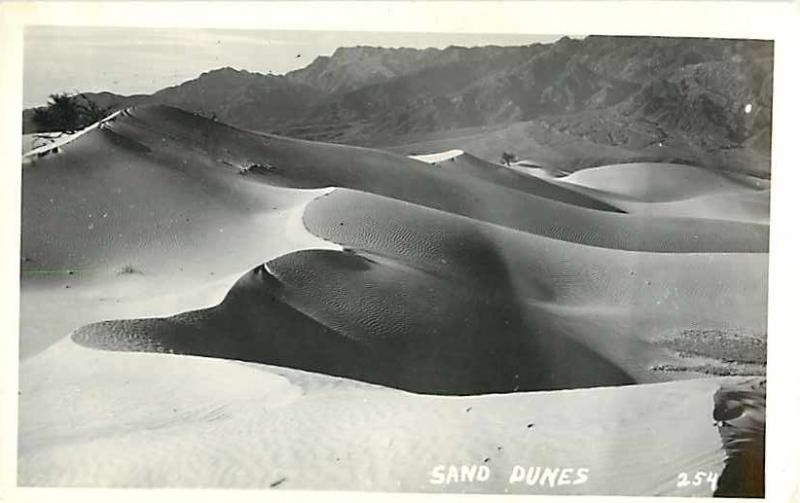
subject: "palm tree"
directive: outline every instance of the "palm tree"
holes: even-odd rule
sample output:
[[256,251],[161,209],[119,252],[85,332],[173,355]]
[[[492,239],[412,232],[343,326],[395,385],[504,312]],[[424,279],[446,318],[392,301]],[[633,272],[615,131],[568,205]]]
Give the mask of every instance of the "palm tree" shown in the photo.
[[83,94],[56,93],[49,96],[48,105],[34,110],[33,119],[41,131],[72,133],[102,119],[109,113],[109,109],[99,106]]

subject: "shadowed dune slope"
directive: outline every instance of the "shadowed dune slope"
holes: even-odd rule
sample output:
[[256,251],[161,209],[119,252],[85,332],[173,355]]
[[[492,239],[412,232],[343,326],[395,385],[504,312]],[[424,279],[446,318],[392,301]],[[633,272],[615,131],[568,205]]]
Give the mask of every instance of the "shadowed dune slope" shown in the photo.
[[280,300],[276,293],[281,284],[262,265],[240,278],[226,296],[220,306],[214,309],[186,312],[172,317],[138,320],[101,322],[83,327],[72,335],[73,340],[83,345],[105,349],[147,352],[167,352],[271,363],[337,375],[345,374],[352,361],[369,361],[368,348],[339,334],[299,312]]
[[455,177],[467,176],[486,181],[505,188],[586,208],[615,212],[623,212],[618,208],[575,190],[571,190],[538,177],[526,175],[503,166],[497,165],[465,153],[451,159],[436,163],[435,167]]
[[446,280],[386,259],[336,251],[311,250],[285,255],[245,275],[218,307],[163,319],[107,322],[84,327],[73,334],[73,340],[83,345],[104,349],[167,352],[219,357],[281,365],[364,381],[417,392],[439,394],[472,394],[628,384],[635,382],[627,373],[586,346],[552,332],[545,321],[526,323],[510,291],[503,287],[503,276],[478,291],[462,289]]

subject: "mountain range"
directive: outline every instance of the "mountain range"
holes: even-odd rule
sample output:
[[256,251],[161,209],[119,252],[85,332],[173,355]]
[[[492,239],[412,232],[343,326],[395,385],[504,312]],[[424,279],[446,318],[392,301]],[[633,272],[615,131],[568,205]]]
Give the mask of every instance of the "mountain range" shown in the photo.
[[[770,41],[676,38],[591,36],[581,39],[563,38],[554,43],[509,47],[494,46],[415,49],[367,47],[338,48],[331,56],[319,56],[309,66],[281,75],[255,73],[226,67],[204,73],[193,80],[146,95],[122,96],[110,93],[86,93],[87,97],[103,107],[117,108],[146,103],[168,104],[242,128],[307,139],[390,148],[407,153],[453,146],[453,141],[479,155],[497,158],[501,151],[509,150],[544,167],[569,171],[609,161],[654,160],[685,162],[768,177],[771,132],[773,47]],[[31,109],[23,112],[24,132],[36,132]],[[570,155],[551,154],[565,144]]]

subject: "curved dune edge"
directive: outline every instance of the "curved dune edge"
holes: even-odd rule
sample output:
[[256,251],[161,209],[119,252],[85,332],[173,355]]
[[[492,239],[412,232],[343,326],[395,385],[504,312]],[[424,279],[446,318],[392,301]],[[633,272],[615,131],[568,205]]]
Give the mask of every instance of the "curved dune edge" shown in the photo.
[[[280,257],[244,276],[231,290],[224,301],[216,307],[158,319],[105,322],[84,326],[71,335],[74,341],[89,347],[122,351],[145,351],[208,356],[285,366],[363,381],[419,393],[462,395],[631,384],[636,381],[610,359],[598,354],[590,345],[564,335],[554,326],[524,316],[512,296],[501,290],[479,296],[458,292],[458,286],[390,260],[333,251],[307,250]],[[487,366],[487,361],[504,362],[499,366]],[[320,299],[319,291],[329,292]]]
[[[349,380],[264,365],[178,355],[97,351],[64,340],[24,362],[21,372],[21,416],[30,428],[20,432],[20,482],[29,485],[93,485],[101,478],[108,486],[182,486],[253,487],[279,487],[389,490],[603,494],[710,494],[711,488],[673,488],[677,466],[720,471],[725,453],[719,436],[709,421],[720,379],[613,388],[457,398],[420,396]],[[498,474],[516,460],[539,459],[555,466],[579,465],[594,458],[592,483],[546,490],[520,485],[509,487],[504,477],[487,485],[460,487],[430,485],[429,465],[476,458],[478,463],[499,463]],[[497,428],[498,411],[505,410],[507,425],[532,412],[521,398],[538,408],[531,429],[542,433],[541,441],[519,442],[519,432]],[[128,311],[148,288],[149,275],[122,279],[141,283],[141,288],[122,295],[122,315],[105,318],[132,318]],[[271,259],[268,271],[282,277],[305,269],[273,265],[313,254],[287,250]],[[215,438],[191,466],[174,466],[175,460],[187,458],[186,449],[198,438]],[[328,315],[315,304],[304,303],[301,290],[285,305],[298,307],[315,322]],[[322,255],[351,255],[380,262],[386,257],[344,250],[344,240]],[[99,286],[87,284],[85,289],[75,287],[72,307],[84,305]],[[337,198],[348,191],[324,189],[307,208],[321,208],[320,202]],[[365,434],[380,426],[397,444],[383,444]],[[662,468],[651,467],[657,451],[676,463]],[[307,204],[290,206],[294,221],[305,220]],[[108,460],[102,453],[131,452],[132,459]],[[41,289],[62,299],[64,291],[48,283]],[[586,246],[533,236],[539,240],[581,249]],[[234,169],[249,168],[248,160],[226,160]],[[239,179],[260,184],[258,169]],[[206,393],[209,381],[220,382],[218,394]],[[234,390],[260,389],[266,393],[255,397]],[[621,466],[608,467],[609,452],[614,452]],[[514,254],[500,246],[501,264]],[[233,243],[227,235],[215,246],[220,249]],[[60,409],[76,408],[73,415],[62,419]],[[116,377],[98,383],[97,373]],[[472,412],[488,405],[476,421]],[[314,439],[321,444],[298,450]],[[394,452],[390,462],[374,463]],[[622,256],[637,253],[602,250]],[[228,265],[241,272],[239,260]],[[757,260],[762,254],[740,254]],[[152,378],[146,375],[149,368],[157,369]],[[156,378],[162,374],[186,378]],[[541,452],[551,452],[552,458],[542,458]],[[620,437],[633,439],[621,446]],[[286,439],[287,445],[276,444],[276,439]],[[273,373],[262,380],[257,373]],[[303,274],[292,284],[302,285]],[[652,425],[664,435],[653,435]],[[196,321],[190,312],[186,324]],[[441,431],[453,432],[441,440]],[[494,446],[495,434],[503,443]],[[631,452],[631,446],[648,448]],[[232,369],[255,369],[255,373]]]
[[23,163],[27,159],[36,156],[40,156],[54,152],[57,153],[59,149],[79,138],[85,134],[102,127],[105,124],[112,121],[121,114],[127,113],[125,110],[119,110],[96,122],[72,134],[64,135],[55,138],[50,142],[22,153]]
[[[495,164],[466,153],[462,153],[458,156],[452,158],[447,162],[437,164],[437,169],[446,173],[453,179],[464,178],[482,182],[488,182],[500,188],[557,202],[564,203],[584,209],[615,213],[625,213],[619,207],[570,187],[556,184],[545,178],[533,176],[527,173],[521,172],[512,167]],[[585,216],[591,218],[591,213],[585,213]]]

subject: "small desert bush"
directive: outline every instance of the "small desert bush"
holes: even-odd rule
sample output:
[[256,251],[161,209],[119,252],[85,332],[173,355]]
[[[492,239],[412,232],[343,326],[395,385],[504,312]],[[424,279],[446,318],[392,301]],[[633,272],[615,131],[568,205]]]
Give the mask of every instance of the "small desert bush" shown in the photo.
[[127,264],[118,270],[117,275],[122,275],[143,274],[140,270],[136,269],[133,265]]

